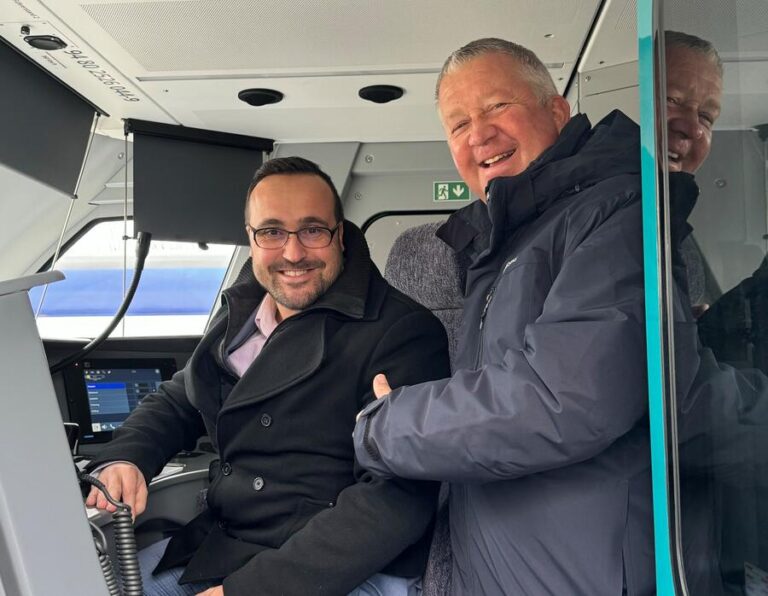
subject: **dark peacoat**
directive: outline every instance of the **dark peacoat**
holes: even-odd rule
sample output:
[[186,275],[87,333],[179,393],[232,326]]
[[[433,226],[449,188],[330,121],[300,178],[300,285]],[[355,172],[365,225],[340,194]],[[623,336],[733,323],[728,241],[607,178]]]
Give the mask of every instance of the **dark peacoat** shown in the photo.
[[92,465],[119,459],[135,463],[149,481],[178,450],[192,448],[199,437],[207,432],[221,458],[212,467],[207,509],[173,537],[158,569],[187,565],[181,583],[222,577],[226,595],[274,594],[319,595],[344,594],[380,570],[411,577],[422,574],[428,540],[424,536],[429,527],[435,506],[436,484],[427,482],[377,479],[356,465],[351,437],[357,413],[372,400],[371,382],[376,373],[386,373],[393,387],[447,376],[449,369],[446,335],[440,323],[431,313],[387,284],[371,261],[364,238],[357,228],[345,221],[345,266],[340,278],[311,307],[280,323],[253,364],[239,379],[224,361],[226,350],[262,300],[265,291],[252,277],[224,291],[223,306],[185,368],[143,401]]

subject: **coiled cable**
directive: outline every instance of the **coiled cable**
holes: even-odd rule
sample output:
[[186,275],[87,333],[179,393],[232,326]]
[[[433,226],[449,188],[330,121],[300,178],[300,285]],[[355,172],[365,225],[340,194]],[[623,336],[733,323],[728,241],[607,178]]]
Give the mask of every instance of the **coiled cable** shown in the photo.
[[143,596],[143,588],[140,568],[138,563],[136,542],[134,533],[130,506],[123,509],[118,509],[113,515],[114,536],[123,590],[123,596]]
[[[117,509],[113,515],[113,529],[122,586],[122,592],[118,587],[113,568],[107,552],[106,540],[102,532],[98,529],[99,538],[94,535],[99,561],[111,596],[143,596],[143,586],[140,567],[138,563],[136,542],[133,528],[131,506],[115,500],[109,493],[104,484],[94,477],[78,470],[78,477],[81,481],[96,487],[102,492],[107,500]],[[102,551],[104,556],[102,560]]]
[[108,547],[106,537],[99,527],[92,522],[90,523],[99,562],[110,596],[121,596],[120,588],[108,553]]

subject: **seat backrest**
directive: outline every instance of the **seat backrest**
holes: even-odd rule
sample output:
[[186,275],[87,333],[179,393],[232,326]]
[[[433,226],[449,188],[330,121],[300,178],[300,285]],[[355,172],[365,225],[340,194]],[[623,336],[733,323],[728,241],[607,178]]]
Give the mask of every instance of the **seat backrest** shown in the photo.
[[[434,234],[443,222],[434,222],[407,229],[395,240],[385,266],[385,277],[392,285],[432,311],[444,325],[448,336],[451,366],[455,363],[458,335],[461,319],[465,271],[452,250]],[[424,596],[443,596],[451,592],[452,559],[448,513],[448,486],[444,484],[441,488],[433,536],[422,587]]]
[[465,274],[454,252],[441,240],[435,236],[435,231],[444,222],[432,222],[407,229],[395,240],[386,262],[384,275],[389,283],[433,312],[443,324],[448,335],[451,365],[455,360],[458,334],[461,318]]

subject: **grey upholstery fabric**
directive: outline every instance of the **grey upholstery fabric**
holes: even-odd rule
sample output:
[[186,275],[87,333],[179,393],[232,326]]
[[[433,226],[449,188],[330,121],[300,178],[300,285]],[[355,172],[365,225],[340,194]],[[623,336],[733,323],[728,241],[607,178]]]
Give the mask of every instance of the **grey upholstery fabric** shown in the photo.
[[703,262],[703,257],[697,245],[690,235],[681,242],[680,248],[683,260],[686,266],[689,295],[692,304],[699,304],[703,301],[703,297],[705,292],[705,276]]
[[453,561],[451,548],[448,500],[448,483],[442,483],[441,488],[438,509],[436,516],[435,525],[426,568],[422,584],[423,596],[445,596],[451,593],[451,578]]
[[407,229],[396,239],[391,249],[385,268],[384,276],[392,285],[429,309],[441,320],[448,334],[451,363],[453,365],[456,353],[457,338],[461,320],[463,288],[465,279],[465,268],[459,262],[454,252],[434,234],[443,222],[434,222]]
[[[385,277],[391,284],[431,310],[442,322],[448,335],[451,365],[455,362],[458,332],[461,323],[462,301],[465,278],[465,268],[457,260],[455,253],[436,236],[435,232],[442,222],[421,225],[405,230],[396,240],[392,247],[385,268]],[[433,537],[423,583],[423,596],[444,596],[450,593],[451,584],[452,560],[448,514],[448,484],[442,484]]]
[[711,305],[719,298],[722,293],[713,273],[709,267],[701,249],[693,234],[689,234],[680,244],[681,254],[686,267],[689,296],[692,305],[706,304]]

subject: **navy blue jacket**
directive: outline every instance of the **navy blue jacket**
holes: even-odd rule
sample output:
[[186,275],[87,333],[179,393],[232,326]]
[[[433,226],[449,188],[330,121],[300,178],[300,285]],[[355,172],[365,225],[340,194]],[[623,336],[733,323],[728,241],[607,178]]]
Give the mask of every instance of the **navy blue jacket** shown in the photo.
[[518,176],[492,180],[488,205],[478,201],[454,214],[438,234],[461,254],[470,257],[457,369],[451,378],[401,388],[368,407],[355,430],[355,451],[362,465],[379,475],[450,481],[451,540],[454,557],[453,593],[459,595],[531,594],[540,595],[642,595],[655,593],[647,406],[638,127],[624,115],[615,111],[592,129],[586,117],[577,115],[565,126],[557,142]]

